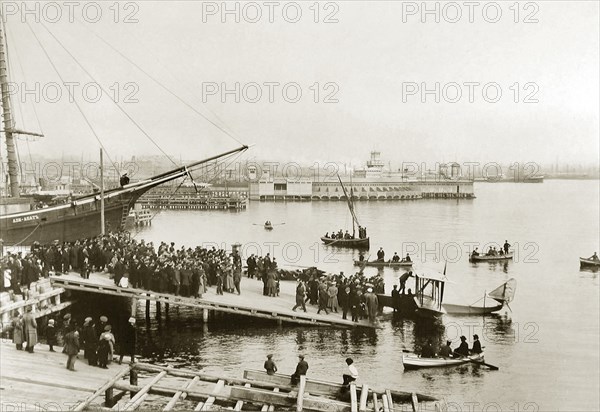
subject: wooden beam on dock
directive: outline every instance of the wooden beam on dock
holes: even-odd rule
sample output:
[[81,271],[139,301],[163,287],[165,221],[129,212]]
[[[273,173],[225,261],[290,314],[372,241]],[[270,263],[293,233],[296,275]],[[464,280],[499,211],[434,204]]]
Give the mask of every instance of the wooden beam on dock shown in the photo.
[[[388,389],[386,389],[385,393],[388,403],[388,405],[390,412],[394,412],[393,397],[392,399],[391,391]],[[412,393],[411,396],[414,395],[414,393]]]
[[[243,406],[244,402],[240,400],[241,401],[237,401],[234,407],[234,411],[241,411]],[[248,383],[247,383],[243,386],[246,387],[250,387],[252,386]]]
[[373,392],[372,394],[373,398],[374,412],[379,412],[379,409],[378,396],[376,392]]
[[106,390],[114,386],[114,384],[120,380],[125,375],[130,372],[130,368],[126,368],[120,372],[115,376],[99,388],[82,402],[77,405],[74,409],[74,411],[81,411],[88,407],[92,401],[98,397],[106,392]]
[[[206,400],[206,401],[201,409],[201,411],[209,411],[211,408],[216,399],[213,395]],[[224,386],[226,382],[222,379],[216,383],[216,384],[212,392],[212,394],[216,395],[220,393]]]
[[190,389],[201,379],[197,376],[196,376],[189,382],[186,385],[182,390],[178,391],[177,392],[171,399],[163,409],[164,411],[168,411],[172,409],[180,398],[186,399],[184,398],[188,395],[187,394],[186,390]]
[[[244,370],[244,378],[250,380],[250,382],[255,381],[262,383],[270,383],[284,390],[291,389],[290,384],[290,375],[277,374],[269,375],[265,371],[251,370]],[[327,396],[338,396],[344,385],[311,378],[307,378],[306,391],[312,394]],[[403,391],[390,391],[392,399],[398,402],[411,402],[412,393]],[[419,401],[436,401],[437,398],[426,395],[418,394]],[[386,391],[368,387],[369,392],[375,392],[379,394],[385,393]]]
[[417,412],[419,408],[419,404],[418,399],[416,393],[413,392],[412,394],[411,403],[413,412]]
[[[275,408],[275,405],[272,405],[266,404],[262,406],[261,411],[262,412],[273,412]],[[274,388],[273,391],[274,392],[276,393],[279,392],[279,388]]]
[[118,411],[124,411],[135,410],[143,401],[152,387],[154,385],[160,381],[163,377],[167,375],[167,371],[162,371],[143,387],[137,393],[126,405],[121,408],[117,407]]
[[387,397],[388,396],[384,394],[383,396],[382,394],[382,399],[383,411],[386,412],[390,412],[389,405]]

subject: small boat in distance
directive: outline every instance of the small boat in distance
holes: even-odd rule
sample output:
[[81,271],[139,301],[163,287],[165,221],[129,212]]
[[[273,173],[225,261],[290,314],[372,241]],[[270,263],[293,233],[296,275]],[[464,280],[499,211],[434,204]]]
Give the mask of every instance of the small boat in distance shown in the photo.
[[471,255],[470,257],[470,261],[474,262],[485,261],[492,262],[501,261],[512,260],[513,258],[513,253],[509,252],[509,253],[501,255]]
[[267,230],[273,230],[273,226],[270,221],[266,221],[264,224],[264,229]]
[[[443,307],[448,314],[459,315],[482,315],[489,314],[501,310],[504,306],[509,304],[513,300],[516,290],[516,279],[512,278],[501,285],[472,304],[470,305],[463,305],[443,303]],[[500,304],[486,305],[486,296],[494,300]],[[481,301],[483,299],[483,305],[474,305]]]
[[[369,249],[370,245],[369,237],[366,236],[366,229],[362,230],[354,209],[352,186],[350,190],[350,194],[349,196],[339,176],[337,176],[345,196],[352,218],[353,231],[351,237],[345,238],[343,236],[335,237],[324,236],[319,239],[326,245],[331,246],[351,248],[362,249]],[[356,227],[359,226],[359,237],[356,239]],[[364,237],[361,237],[363,233],[364,231]]]
[[385,267],[412,267],[413,263],[412,261],[401,261],[397,262],[387,261],[366,261],[354,260],[354,266],[358,266],[360,267],[364,266]]
[[427,358],[422,357],[416,354],[404,354],[402,359],[404,368],[406,370],[414,370],[424,368],[441,367],[456,366],[468,363],[477,363],[484,362],[484,352],[461,358],[445,358],[441,357]]
[[593,260],[593,256],[590,258],[585,258],[579,257],[580,262],[580,268],[600,268],[600,260],[594,259]]

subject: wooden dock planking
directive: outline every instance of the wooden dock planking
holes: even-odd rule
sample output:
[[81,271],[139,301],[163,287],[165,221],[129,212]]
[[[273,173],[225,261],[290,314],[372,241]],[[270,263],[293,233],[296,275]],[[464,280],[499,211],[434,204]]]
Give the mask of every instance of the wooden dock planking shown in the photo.
[[171,398],[167,404],[163,409],[163,411],[168,411],[172,409],[180,398],[184,400],[187,396],[187,394],[186,390],[193,388],[193,386],[201,379],[197,376],[195,376],[192,380],[187,383],[183,390],[177,391],[175,395]]
[[[211,410],[212,406],[216,399],[215,396],[210,396],[206,401],[200,410],[201,411],[207,411]],[[221,391],[225,385],[225,381],[221,379],[215,384],[215,387],[211,393],[214,395],[218,395]]]
[[[241,411],[244,403],[243,401],[237,401],[234,407],[234,411]],[[246,387],[250,387],[252,386],[248,383],[247,383],[243,386]]]
[[241,295],[226,293],[222,295],[216,295],[213,290],[209,290],[201,299],[188,298],[165,293],[161,293],[132,288],[123,288],[117,287],[107,274],[94,273],[90,275],[90,279],[83,279],[77,274],[72,273],[64,275],[51,277],[52,284],[66,289],[148,300],[176,305],[192,307],[273,320],[303,325],[349,328],[359,327],[378,328],[378,324],[373,324],[365,320],[354,322],[342,319],[339,314],[324,314],[297,312],[290,310],[295,303],[295,282],[281,281],[281,292],[279,297],[267,297],[262,294],[263,283],[254,279],[243,278]]
[[54,346],[57,352],[49,352],[47,345],[37,344],[33,354],[23,351],[17,351],[14,345],[10,343],[0,343],[0,361],[1,365],[0,386],[2,390],[0,400],[0,410],[39,410],[44,407],[55,410],[62,410],[73,409],[80,402],[88,397],[117,374],[127,374],[128,366],[111,365],[109,370],[89,366],[86,361],[82,361],[82,354],[75,365],[75,372],[66,369],[67,356],[61,353],[62,348]]
[[[268,375],[265,371],[251,370],[244,370],[244,378],[248,379],[251,381],[269,382],[281,388],[290,388],[290,376],[281,374]],[[336,396],[341,390],[343,385],[311,378],[307,380],[306,391],[312,394],[327,396]],[[399,402],[410,402],[412,397],[412,392],[396,391],[390,391],[391,398]],[[437,399],[427,395],[417,394],[420,401],[436,401]],[[368,387],[369,392],[376,392],[380,395],[385,393],[385,391]]]

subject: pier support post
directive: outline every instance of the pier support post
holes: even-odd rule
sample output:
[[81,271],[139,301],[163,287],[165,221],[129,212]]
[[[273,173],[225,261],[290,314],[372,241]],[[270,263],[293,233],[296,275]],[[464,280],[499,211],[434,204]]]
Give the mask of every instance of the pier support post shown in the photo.
[[[131,368],[130,371],[130,385],[133,386],[137,386],[138,384],[138,377],[137,370],[136,370],[133,368]],[[130,398],[133,398],[137,393],[138,392],[131,391],[130,394]]]
[[282,320],[283,319],[279,318],[277,320],[277,325],[281,327],[282,325]]
[[105,406],[108,408],[112,408],[114,405],[114,394],[112,386],[105,391]]
[[150,301],[148,298],[146,301],[145,314],[147,318],[150,316]]
[[204,323],[207,323],[209,318],[209,310],[206,308],[203,309],[202,319]]
[[131,307],[131,317],[135,317],[136,315],[138,299],[136,298],[132,298]]

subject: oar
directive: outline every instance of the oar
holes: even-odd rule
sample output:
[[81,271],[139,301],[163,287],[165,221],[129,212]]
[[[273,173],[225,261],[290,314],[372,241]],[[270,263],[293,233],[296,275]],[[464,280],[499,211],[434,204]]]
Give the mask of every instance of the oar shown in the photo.
[[454,354],[460,356],[461,358],[459,359],[472,363],[480,364],[486,366],[490,368],[490,370],[499,370],[499,367],[486,363],[482,361],[472,359],[467,357],[463,357],[463,355],[455,352],[453,352]]
[[274,226],[277,225],[283,225],[287,224],[284,222],[282,223],[271,224]]

